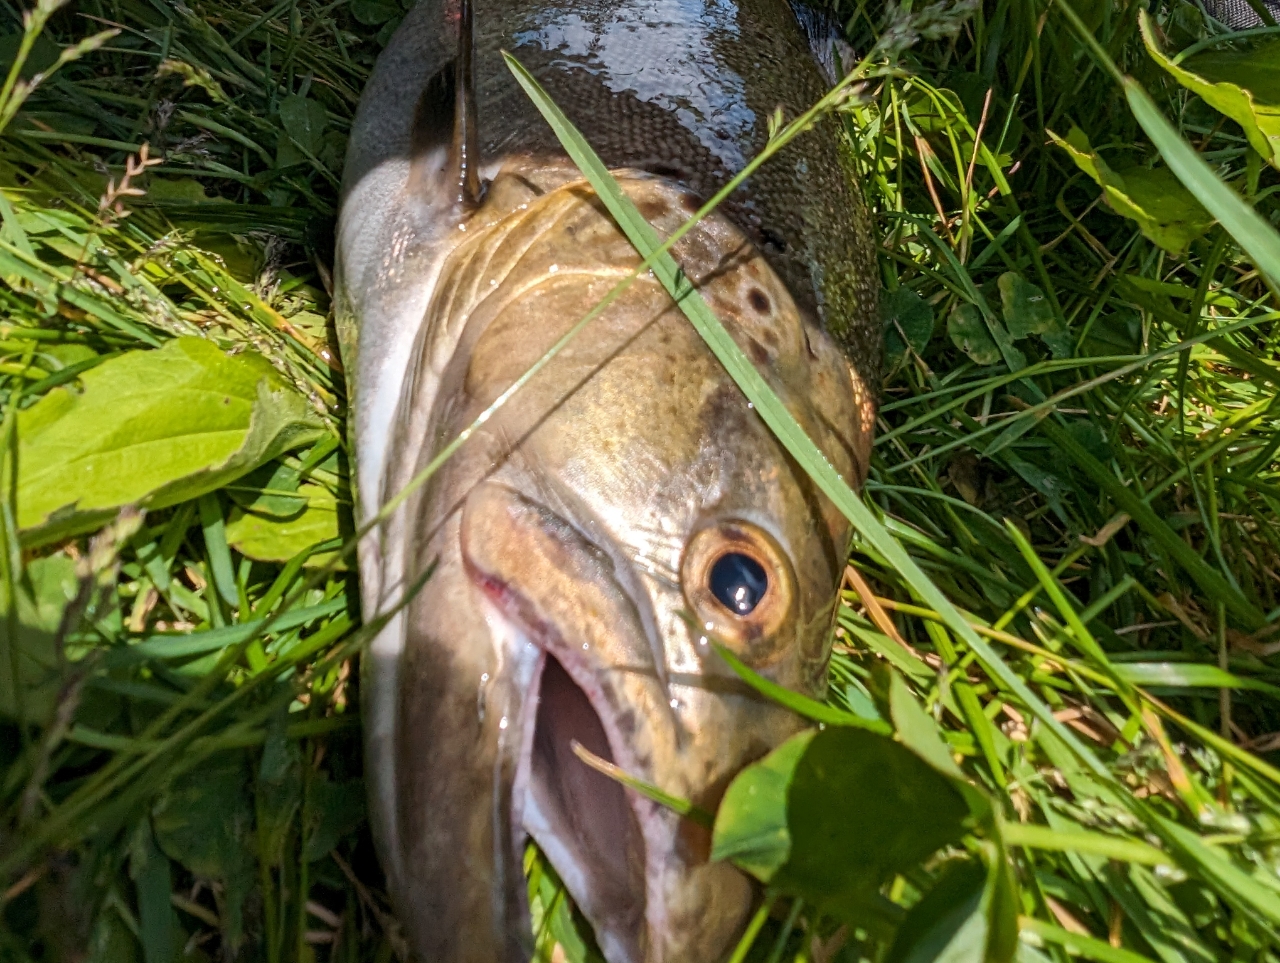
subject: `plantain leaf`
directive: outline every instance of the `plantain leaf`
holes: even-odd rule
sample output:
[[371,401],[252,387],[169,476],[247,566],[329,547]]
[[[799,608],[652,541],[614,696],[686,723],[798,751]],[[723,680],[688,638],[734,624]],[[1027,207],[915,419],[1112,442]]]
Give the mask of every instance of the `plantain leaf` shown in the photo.
[[899,364],[906,355],[908,347],[917,354],[923,352],[932,337],[934,326],[934,315],[932,306],[913,290],[901,286],[896,292],[882,294],[880,306],[884,330],[884,349],[886,364],[890,369]]
[[[999,879],[977,861],[955,862],[944,870],[940,879],[908,913],[889,952],[886,963],[992,963],[1010,959],[1016,946],[1016,908],[1007,901]],[[1005,932],[1011,928],[1014,938],[1010,942]]]
[[1203,201],[1204,205],[1240,245],[1258,268],[1274,282],[1280,281],[1280,234],[1222,180],[1196,151],[1178,133],[1160,111],[1142,87],[1132,80],[1125,80],[1125,93],[1132,112],[1170,168],[1184,185]]
[[852,728],[834,727],[817,732],[808,731],[791,738],[759,763],[749,766],[732,781],[719,808],[713,833],[712,859],[728,859],[753,876],[851,923],[866,925],[875,918],[878,888],[895,874],[909,871],[944,845],[960,841],[974,816],[956,780],[945,775],[911,749],[883,735]]
[[1205,52],[1176,63],[1162,52],[1155,38],[1150,17],[1144,14],[1139,18],[1142,35],[1150,56],[1183,86],[1200,96],[1207,103],[1240,125],[1251,146],[1270,164],[1280,167],[1280,41],[1272,41],[1245,51]]
[[1075,164],[1101,187],[1107,204],[1114,212],[1134,221],[1149,239],[1172,254],[1179,255],[1186,251],[1191,241],[1207,232],[1213,223],[1213,218],[1195,197],[1168,168],[1151,169],[1131,164],[1119,170],[1113,169],[1091,146],[1086,134],[1073,126],[1065,139],[1048,130],[1050,138],[1070,155]]
[[83,391],[58,387],[18,416],[19,454],[18,521],[25,544],[39,544],[97,528],[128,503],[156,509],[184,501],[226,484],[286,450],[320,436],[322,424],[304,399],[282,380],[264,358],[250,353],[228,356],[204,339],[190,337],[173,340],[157,351],[135,351],[104,362],[82,376]]
[[[317,484],[304,484],[297,490],[304,507],[290,516],[280,517],[239,508],[233,509],[226,530],[227,542],[241,554],[260,561],[285,562],[313,545],[339,537],[338,507],[333,494],[326,488]],[[327,564],[334,558],[334,552],[311,555],[305,564],[313,567]]]

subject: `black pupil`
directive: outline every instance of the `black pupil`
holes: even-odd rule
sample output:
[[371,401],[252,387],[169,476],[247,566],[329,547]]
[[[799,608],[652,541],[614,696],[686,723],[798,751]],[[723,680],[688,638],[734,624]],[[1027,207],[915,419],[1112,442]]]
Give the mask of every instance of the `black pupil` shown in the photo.
[[751,557],[738,553],[727,553],[715,562],[710,573],[710,588],[715,597],[729,610],[739,616],[749,615],[757,606],[768,588],[768,579],[764,568]]

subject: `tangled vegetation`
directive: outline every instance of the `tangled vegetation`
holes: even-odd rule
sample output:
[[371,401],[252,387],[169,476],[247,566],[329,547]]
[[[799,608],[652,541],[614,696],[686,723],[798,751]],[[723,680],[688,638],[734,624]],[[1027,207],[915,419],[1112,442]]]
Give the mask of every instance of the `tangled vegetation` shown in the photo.
[[[985,0],[956,31],[938,29],[956,10],[844,4],[835,11],[859,67],[857,95],[829,98],[855,146],[882,243],[887,370],[876,451],[840,611],[828,704],[794,704],[824,726],[747,771],[715,815],[717,852],[763,880],[767,896],[733,961],[1093,960],[1121,963],[1275,959],[1280,953],[1280,484],[1276,290],[1280,27],[1230,33],[1191,2]],[[403,10],[397,0],[288,0],[257,10],[215,0],[43,0],[26,14],[5,0],[0,97],[0,595],[0,959],[17,961],[390,960],[404,955],[364,824],[356,663],[367,636],[343,548],[352,538],[342,380],[329,314],[331,236],[346,132],[365,77]],[[531,849],[527,865],[539,953],[586,961],[596,954],[550,870]]]

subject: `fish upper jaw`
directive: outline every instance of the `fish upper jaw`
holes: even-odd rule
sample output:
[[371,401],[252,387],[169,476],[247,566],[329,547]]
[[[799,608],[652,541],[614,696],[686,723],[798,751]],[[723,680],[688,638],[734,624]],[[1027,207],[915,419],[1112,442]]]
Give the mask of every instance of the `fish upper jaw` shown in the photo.
[[727,779],[723,757],[695,758],[704,744],[689,741],[671,704],[670,689],[655,667],[654,652],[635,602],[616,580],[612,560],[569,522],[499,482],[480,484],[467,499],[461,529],[462,564],[491,616],[506,623],[503,635],[524,639],[538,649],[537,664],[520,713],[520,747],[513,788],[511,831],[517,844],[527,834],[540,845],[595,931],[598,942],[609,963],[712,963],[723,956],[744,925],[755,895],[749,881],[731,865],[709,862],[710,833],[591,768],[574,753],[574,743],[663,790],[714,806]]

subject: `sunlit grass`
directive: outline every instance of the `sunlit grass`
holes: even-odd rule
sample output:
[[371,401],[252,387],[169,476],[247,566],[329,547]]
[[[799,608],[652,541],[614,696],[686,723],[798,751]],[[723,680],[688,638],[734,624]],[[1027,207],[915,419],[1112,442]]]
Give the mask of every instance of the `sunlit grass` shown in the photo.
[[[25,960],[188,958],[388,960],[401,948],[364,828],[353,650],[359,645],[353,575],[316,566],[350,533],[342,378],[328,320],[329,247],[343,142],[361,85],[396,11],[393,4],[288,2],[264,9],[103,1],[54,12],[48,34],[61,46],[108,27],[121,31],[38,86],[0,138],[0,355],[8,495],[4,525],[10,639],[40,650],[48,675],[26,704],[3,686],[0,955]],[[855,544],[832,664],[832,702],[864,718],[883,714],[892,665],[942,726],[949,748],[1001,809],[1019,882],[1025,959],[1169,960],[1270,959],[1280,922],[1275,864],[1280,797],[1277,638],[1270,630],[1280,613],[1280,444],[1273,292],[1235,240],[1216,225],[1174,256],[1108,208],[1093,180],[1043,134],[1079,127],[1110,165],[1160,166],[1118,85],[1055,11],[1016,0],[985,5],[956,40],[926,41],[841,109],[878,222],[889,342],[880,429],[866,502],[967,624],[959,632],[870,541]],[[11,495],[18,412],[112,356],[186,335],[261,352],[310,404],[321,438],[215,493],[120,521],[100,535],[22,549]],[[1180,88],[1144,53],[1133,9],[1100,4],[1078,10],[1109,56],[1143,83],[1159,108],[1271,220],[1275,177],[1229,121]],[[779,898],[749,954],[758,959],[883,959],[884,944]],[[1105,769],[1094,773],[965,639],[972,631]],[[1189,4],[1155,11],[1171,54],[1213,30]],[[908,908],[952,860],[945,856],[889,886],[887,897]],[[883,21],[848,8],[847,38],[865,52]],[[533,865],[543,915],[570,924],[545,868]],[[130,158],[137,169],[144,147],[163,162],[134,178],[143,195],[118,193]],[[30,47],[34,69],[50,67],[58,49],[39,39]],[[314,527],[291,537],[278,526],[306,514]],[[277,617],[265,639],[252,622]]]

